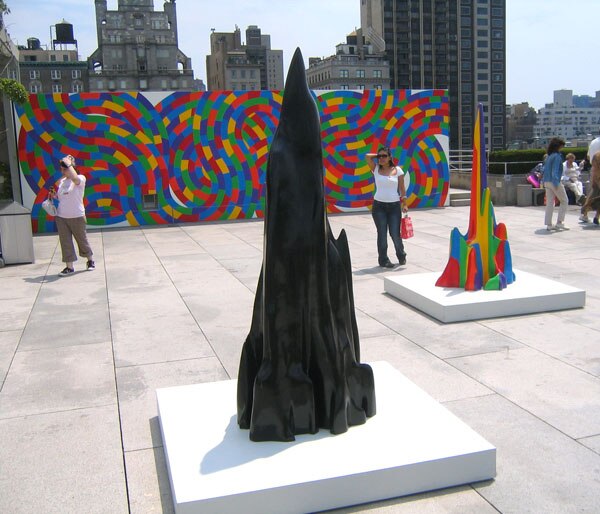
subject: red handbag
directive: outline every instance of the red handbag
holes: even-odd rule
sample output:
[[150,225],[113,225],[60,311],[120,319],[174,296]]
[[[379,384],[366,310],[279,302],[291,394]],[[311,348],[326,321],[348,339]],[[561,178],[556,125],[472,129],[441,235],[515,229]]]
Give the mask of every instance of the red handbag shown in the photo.
[[406,239],[410,238],[414,236],[413,225],[410,216],[406,216],[402,218],[401,223],[401,234],[400,234],[402,239]]

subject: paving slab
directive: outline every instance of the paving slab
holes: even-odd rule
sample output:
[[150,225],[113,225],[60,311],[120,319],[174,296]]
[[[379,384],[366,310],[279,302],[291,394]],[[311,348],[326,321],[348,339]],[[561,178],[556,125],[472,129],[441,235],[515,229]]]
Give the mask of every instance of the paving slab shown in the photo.
[[129,497],[130,514],[146,514],[151,513],[174,514],[173,504],[163,447],[157,447],[150,449],[130,451],[125,452],[125,464]]
[[18,330],[10,330],[8,331],[0,331],[0,392],[2,389],[3,383],[11,364],[22,334],[22,331]]
[[110,344],[75,345],[41,350],[21,351],[16,352],[0,394],[0,419],[90,407],[116,404],[116,394],[111,345]]
[[534,348],[546,354],[557,358],[562,362],[566,363],[596,376],[600,376],[600,330],[579,324],[571,319],[570,312],[562,316],[540,315],[518,317],[482,322],[482,324],[495,331],[505,335],[529,347]]
[[600,456],[531,413],[499,395],[490,395],[483,397],[450,402],[443,404],[498,448],[497,459],[497,477],[492,481],[472,486],[501,513],[597,513],[600,502],[600,488],[592,485],[597,482],[600,471]]
[[37,415],[0,420],[0,432],[2,436],[0,447],[0,512],[13,514],[54,513],[127,514],[128,506],[117,409],[115,405],[53,412]]
[[533,414],[559,430],[573,438],[582,438],[600,434],[600,380],[589,374],[529,348],[523,348],[500,352],[449,359],[448,362],[465,373]]
[[[117,384],[119,392],[119,402],[124,450],[129,451],[152,448],[162,445],[158,426],[156,398],[155,390],[158,388],[224,380],[229,378],[216,357],[195,359],[117,368]],[[202,406],[197,407],[200,411]]]
[[361,339],[361,361],[372,362],[384,359],[414,383],[424,390],[435,399],[440,402],[485,395],[494,393],[489,388],[418,346],[401,336],[396,334],[392,336],[365,338]]

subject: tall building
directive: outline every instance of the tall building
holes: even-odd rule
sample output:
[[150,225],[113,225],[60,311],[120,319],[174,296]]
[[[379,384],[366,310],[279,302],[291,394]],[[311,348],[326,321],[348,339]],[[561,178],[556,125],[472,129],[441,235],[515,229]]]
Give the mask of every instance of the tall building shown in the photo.
[[389,63],[384,53],[376,51],[376,47],[363,36],[362,30],[358,29],[346,37],[346,43],[336,45],[336,54],[323,59],[314,57],[309,58],[309,68],[306,72],[308,83],[311,89],[321,90],[339,90],[390,89]]
[[19,59],[20,81],[30,93],[77,93],[89,90],[88,66],[87,61],[79,59],[77,41],[74,37],[73,25],[63,20],[50,28],[55,28],[55,36],[52,40],[50,48],[44,48],[37,37],[28,38],[26,47],[19,46]]
[[376,40],[371,34],[379,36],[385,45],[385,51],[390,62],[391,87],[401,89],[428,89],[435,88],[448,89],[450,104],[450,145],[453,150],[468,150],[472,147],[473,127],[478,102],[484,105],[487,149],[504,149],[506,140],[505,113],[506,81],[505,36],[506,9],[504,0],[361,0],[361,26],[366,37]]
[[525,149],[533,146],[534,142],[534,126],[536,122],[537,114],[535,109],[526,102],[507,106],[507,135],[506,139],[508,149]]
[[240,28],[236,26],[233,33],[219,32],[212,32],[210,36],[211,53],[206,57],[207,77],[207,90],[282,90],[284,85],[283,70],[283,51],[271,49],[270,35],[262,35],[260,27],[251,24],[246,31],[246,43],[242,44]]
[[96,20],[98,47],[89,59],[92,70],[90,76],[90,91],[116,91],[139,90],[143,91],[192,90],[196,87],[190,60],[178,47],[178,32],[175,0],[167,0],[164,4],[164,12],[154,11],[153,0],[118,0],[118,7],[116,11],[107,10],[107,0],[95,0]]

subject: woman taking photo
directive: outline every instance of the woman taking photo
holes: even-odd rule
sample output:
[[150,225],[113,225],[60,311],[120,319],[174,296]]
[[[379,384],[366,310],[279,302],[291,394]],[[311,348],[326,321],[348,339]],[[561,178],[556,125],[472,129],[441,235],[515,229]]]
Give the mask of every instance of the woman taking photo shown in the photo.
[[404,181],[404,171],[398,166],[394,165],[391,150],[387,147],[380,147],[376,154],[370,153],[366,154],[367,161],[375,180],[375,192],[372,210],[372,215],[377,231],[377,238],[378,260],[379,266],[386,268],[394,268],[394,264],[389,259],[387,253],[388,246],[387,237],[388,231],[393,242],[396,255],[400,265],[404,265],[406,261],[406,255],[400,233],[400,227],[402,212],[407,212],[406,201],[406,193]]
[[77,243],[80,256],[87,258],[86,270],[91,271],[95,269],[95,264],[93,260],[93,252],[87,239],[85,210],[83,200],[86,181],[85,176],[78,174],[74,166],[75,161],[72,155],[67,155],[59,161],[60,170],[63,176],[58,182],[56,191],[51,191],[51,197],[58,199],[56,222],[62,254],[62,260],[67,265],[58,275],[65,276],[74,273],[74,263],[77,259],[73,241],[73,237]]

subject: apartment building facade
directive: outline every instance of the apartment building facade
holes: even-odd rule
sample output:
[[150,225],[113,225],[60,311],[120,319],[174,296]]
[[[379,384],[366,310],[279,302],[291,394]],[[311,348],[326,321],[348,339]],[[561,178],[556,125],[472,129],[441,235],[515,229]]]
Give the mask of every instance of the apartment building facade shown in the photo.
[[[554,102],[545,106],[538,111],[536,123],[533,129],[535,138],[539,140],[541,144],[546,144],[551,137],[560,137],[566,141],[568,146],[585,146],[594,138],[600,135],[600,107],[578,107],[574,101],[573,90],[554,90]],[[596,98],[600,98],[600,91],[596,93]]]
[[107,10],[107,0],[95,0],[96,23],[98,47],[90,57],[90,91],[97,91],[162,91],[193,90],[197,88],[190,60],[178,47],[177,13],[175,0],[165,0],[163,12],[154,10],[153,0],[118,0],[117,10]]
[[480,102],[484,107],[487,149],[504,149],[506,142],[506,43],[506,11],[505,0],[361,0],[361,27],[366,37],[374,41],[382,41],[390,64],[391,87],[401,89],[424,89],[439,88],[448,90],[450,105],[450,147],[454,150],[468,149],[472,148],[474,117]]
[[376,52],[374,45],[367,41],[363,34],[361,29],[357,29],[346,37],[346,42],[336,45],[336,54],[326,58],[309,57],[309,69],[306,71],[307,79],[310,88],[316,90],[349,90],[390,89],[390,80],[389,63],[383,51]]
[[211,53],[206,57],[207,80],[207,90],[282,90],[284,85],[283,64],[283,51],[272,49],[269,35],[264,35],[259,27],[255,25],[247,26],[245,34],[246,42],[242,42],[240,28],[236,26],[234,32],[212,32],[210,36],[210,45]]

